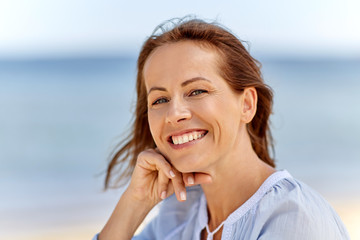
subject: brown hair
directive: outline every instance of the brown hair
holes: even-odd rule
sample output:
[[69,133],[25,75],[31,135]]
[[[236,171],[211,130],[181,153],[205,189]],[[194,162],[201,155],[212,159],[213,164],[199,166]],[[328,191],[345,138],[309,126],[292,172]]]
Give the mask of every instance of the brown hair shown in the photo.
[[[151,53],[156,49],[166,44],[187,40],[194,41],[213,48],[218,52],[222,61],[219,61],[219,69],[222,76],[234,90],[240,92],[247,87],[255,87],[257,91],[258,97],[257,111],[253,119],[247,126],[253,149],[261,160],[274,167],[275,164],[269,153],[273,148],[273,142],[269,126],[269,119],[272,109],[272,101],[273,95],[271,90],[263,81],[260,70],[260,63],[251,56],[242,44],[240,40],[223,27],[215,23],[208,23],[202,20],[196,19],[180,19],[176,22],[172,20],[158,26],[153,33],[145,42],[138,57],[137,68],[137,98],[135,115],[135,119],[129,136],[122,141],[114,151],[108,166],[105,182],[105,188],[109,187],[110,181],[116,168],[118,173],[120,172],[115,182],[123,184],[129,179],[135,166],[138,154],[142,151],[148,148],[154,148],[155,144],[150,131],[147,115],[147,97],[143,74],[144,64]],[[171,23],[172,27],[169,31],[165,28]]]

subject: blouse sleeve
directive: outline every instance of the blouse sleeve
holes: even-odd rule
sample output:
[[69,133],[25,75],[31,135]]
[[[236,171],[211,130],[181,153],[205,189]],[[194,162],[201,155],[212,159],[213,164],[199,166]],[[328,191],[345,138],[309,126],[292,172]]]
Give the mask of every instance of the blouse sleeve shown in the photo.
[[[146,226],[146,228],[140,233],[142,234],[137,235],[132,238],[132,240],[145,240],[156,239],[154,235],[153,236],[152,225],[151,223]],[[99,237],[99,233],[92,238],[92,240],[99,240],[98,235]]]
[[146,226],[140,234],[136,235],[131,239],[134,240],[147,240],[156,239],[156,236],[154,234],[154,229],[153,224],[154,226],[155,221],[151,221],[150,223],[146,225]]

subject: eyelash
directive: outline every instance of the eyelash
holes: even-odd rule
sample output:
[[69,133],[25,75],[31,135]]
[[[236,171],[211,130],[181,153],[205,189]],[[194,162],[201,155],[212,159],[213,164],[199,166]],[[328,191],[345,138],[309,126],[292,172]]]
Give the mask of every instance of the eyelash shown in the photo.
[[[152,105],[156,105],[161,104],[169,101],[165,98],[160,98],[156,100],[152,103]],[[161,100],[165,100],[165,102],[160,102]]]
[[[195,90],[190,92],[189,96],[195,96],[199,95],[203,93],[207,93],[208,91],[201,89],[197,89]],[[195,92],[201,92],[197,94],[193,94],[195,93],[197,93]]]
[[[206,90],[201,89],[197,89],[192,91],[191,91],[188,96],[197,96],[201,94],[209,92]],[[156,105],[168,102],[169,100],[165,98],[161,97],[163,98],[156,99],[152,104],[152,105]]]

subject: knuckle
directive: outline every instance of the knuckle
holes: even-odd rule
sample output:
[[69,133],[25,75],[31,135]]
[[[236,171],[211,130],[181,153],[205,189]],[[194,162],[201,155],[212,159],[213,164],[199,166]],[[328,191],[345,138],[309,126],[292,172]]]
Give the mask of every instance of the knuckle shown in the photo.
[[165,183],[161,183],[163,184],[160,184],[159,188],[160,192],[161,192],[167,189],[167,184]]
[[138,155],[137,159],[140,160],[144,159],[146,156],[147,155],[148,155],[147,151],[145,150],[141,152],[138,154]]
[[176,177],[173,179],[173,183],[177,185],[178,186],[183,186],[184,184],[183,178],[179,176],[180,177]]
[[142,161],[146,159],[149,160],[153,159],[154,157],[153,152],[152,154],[151,149],[147,149],[143,151],[138,154],[137,159],[138,161]]

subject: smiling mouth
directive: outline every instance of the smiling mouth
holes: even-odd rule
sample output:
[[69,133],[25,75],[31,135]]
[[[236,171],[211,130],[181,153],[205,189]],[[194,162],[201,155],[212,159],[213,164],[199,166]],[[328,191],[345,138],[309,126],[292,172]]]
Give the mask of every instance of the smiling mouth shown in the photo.
[[171,136],[169,139],[169,142],[175,145],[179,145],[183,144],[200,139],[204,137],[208,132],[209,131],[202,130],[200,131],[194,131],[179,135],[175,136]]

